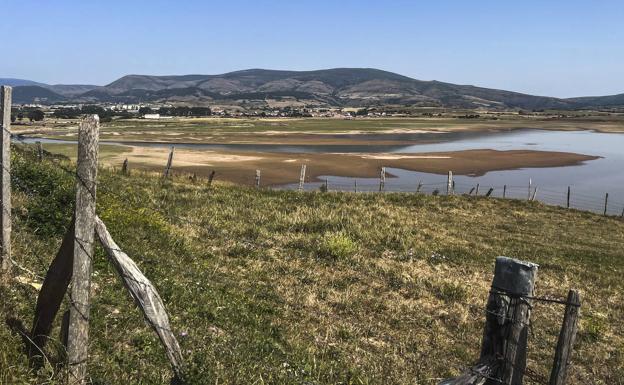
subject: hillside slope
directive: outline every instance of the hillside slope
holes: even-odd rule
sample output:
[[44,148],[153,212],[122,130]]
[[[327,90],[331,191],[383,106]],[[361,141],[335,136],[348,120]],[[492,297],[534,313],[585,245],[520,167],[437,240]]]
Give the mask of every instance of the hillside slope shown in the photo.
[[506,91],[432,81],[421,81],[390,72],[367,68],[338,68],[318,71],[287,71],[252,69],[217,75],[154,76],[134,75],[125,76],[106,86],[82,94],[84,100],[129,101],[168,100],[225,100],[235,102],[247,99],[257,100],[288,97],[299,99],[313,105],[361,106],[366,105],[398,104],[468,108],[484,107],[495,108],[572,108],[573,103],[560,99],[534,96]]
[[[624,286],[621,276],[624,265],[624,222],[587,213],[510,200],[397,194],[307,193],[250,189],[217,183],[210,188],[203,180],[193,183],[183,176],[164,182],[159,177],[135,172],[127,177],[102,168],[98,185],[98,212],[122,249],[130,255],[157,287],[171,316],[172,327],[179,337],[189,368],[190,383],[238,384],[242,383],[317,384],[356,383],[379,384],[430,383],[432,379],[455,375],[478,357],[486,303],[495,257],[501,254],[540,263],[536,295],[561,298],[571,286],[580,289],[583,300],[582,319],[568,384],[620,384],[624,374]],[[0,316],[11,323],[30,326],[37,293],[36,284],[53,257],[71,217],[74,186],[73,174],[48,160],[38,164],[29,152],[14,154],[14,258],[21,268],[15,268],[16,279],[0,289]],[[162,349],[98,247],[94,260],[93,293],[89,371],[95,383],[167,384],[170,372]],[[50,374],[61,354],[57,322],[46,354],[51,363],[36,373],[28,367],[19,333],[0,327],[0,383],[62,383]],[[563,311],[559,305],[535,303],[528,364],[534,374],[524,384],[546,383]]]

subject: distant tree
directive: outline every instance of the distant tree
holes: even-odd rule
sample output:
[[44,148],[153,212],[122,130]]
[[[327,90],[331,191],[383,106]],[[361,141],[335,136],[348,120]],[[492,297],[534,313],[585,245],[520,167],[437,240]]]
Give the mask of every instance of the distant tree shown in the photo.
[[143,116],[147,114],[151,114],[155,112],[149,107],[141,107],[138,112],[140,116]]
[[17,115],[17,119],[20,121],[22,121],[24,117],[23,113],[21,112],[20,111]]
[[28,118],[31,122],[34,121],[40,121],[44,120],[45,115],[44,115],[43,111],[42,111],[38,109],[33,109],[35,110],[30,110],[28,113]]

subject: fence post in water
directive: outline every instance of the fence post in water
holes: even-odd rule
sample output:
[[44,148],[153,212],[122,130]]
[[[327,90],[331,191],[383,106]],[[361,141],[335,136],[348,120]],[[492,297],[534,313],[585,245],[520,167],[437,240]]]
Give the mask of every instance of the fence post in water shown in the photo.
[[447,195],[451,195],[453,192],[453,175],[452,171],[448,171],[447,182]]
[[166,168],[164,172],[164,177],[166,178],[169,176],[172,165],[172,163],[174,152],[175,147],[173,146],[172,146],[169,154],[167,163]]
[[10,170],[11,116],[12,94],[12,88],[8,86],[2,86],[0,90],[0,129],[2,129],[0,144],[0,155],[2,166],[0,181],[0,202],[1,206],[0,215],[0,224],[1,228],[0,241],[1,245],[0,260],[0,265],[3,275],[7,275],[12,265],[11,258],[11,184]]
[[255,186],[256,188],[260,188],[261,172],[261,170],[257,169],[255,172]]
[[301,191],[303,190],[304,186],[306,170],[307,167],[304,163],[301,167],[299,183],[299,186],[298,190]]
[[386,170],[386,168],[385,167],[381,167],[380,176],[380,181],[379,190],[380,192],[385,191]]
[[492,193],[494,190],[494,188],[490,188],[486,194],[485,196],[488,197],[490,197]]
[[605,196],[604,209],[604,216],[607,216],[608,205],[608,201],[609,195],[607,192]]
[[123,163],[122,166],[122,174],[126,175],[127,173],[128,175],[128,159],[126,158]]
[[76,192],[73,273],[70,301],[70,314],[67,349],[69,368],[69,384],[85,384],[87,379],[88,335],[90,304],[90,292],[95,224],[96,189],[98,153],[99,118],[96,114],[87,117],[81,122],[79,130]]
[[508,186],[504,185],[503,190],[503,199],[507,198],[506,197],[506,191],[507,187]]
[[552,370],[550,378],[549,385],[564,385],[566,379],[567,369],[573,349],[575,341],[577,330],[581,303],[579,293],[575,290],[570,290],[567,298],[564,318],[558,341]]
[[568,208],[569,210],[570,206],[571,189],[571,188],[569,185],[567,191],[567,195],[566,208]]
[[37,141],[36,144],[38,157],[38,161],[41,162],[43,161],[43,150],[42,143],[39,141]]

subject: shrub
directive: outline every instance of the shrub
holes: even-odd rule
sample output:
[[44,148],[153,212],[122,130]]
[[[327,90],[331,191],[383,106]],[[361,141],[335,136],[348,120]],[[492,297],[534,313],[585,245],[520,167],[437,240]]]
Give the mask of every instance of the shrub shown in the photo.
[[323,237],[319,249],[319,256],[332,259],[346,259],[352,257],[357,251],[357,245],[348,235],[343,232],[332,233],[328,232],[323,235]]

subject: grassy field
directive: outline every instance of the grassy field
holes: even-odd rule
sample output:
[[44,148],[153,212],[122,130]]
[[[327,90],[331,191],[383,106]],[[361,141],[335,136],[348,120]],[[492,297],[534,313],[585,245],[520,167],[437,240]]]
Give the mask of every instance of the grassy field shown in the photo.
[[[120,175],[101,169],[98,189],[98,212],[119,244],[154,282],[171,315],[172,326],[179,337],[188,365],[189,384],[436,384],[440,378],[457,374],[478,357],[485,305],[496,255],[505,255],[539,263],[537,295],[562,298],[571,287],[580,289],[583,301],[582,316],[569,384],[624,384],[624,307],[622,273],[624,265],[624,223],[616,219],[520,201],[402,194],[305,193],[260,190],[219,183],[210,187],[202,180],[194,182],[181,178],[165,181],[149,174]],[[39,164],[26,154],[14,154],[14,259],[34,275],[15,267],[15,279],[0,289],[0,315],[3,320],[16,319],[30,328],[37,293],[36,284],[56,252],[71,216],[75,182],[70,174],[51,161]],[[98,247],[95,259],[89,371],[95,384],[167,384],[171,374],[163,351]],[[29,368],[19,333],[0,326],[0,384],[56,384],[60,348],[57,325],[47,351],[49,363],[37,371]],[[536,384],[548,376],[562,314],[561,306],[537,303],[533,312],[533,330],[530,336],[529,367],[535,374],[526,384]]]

